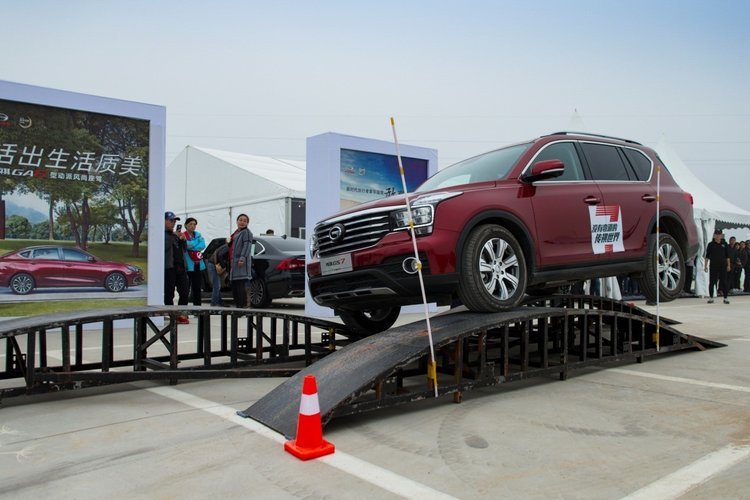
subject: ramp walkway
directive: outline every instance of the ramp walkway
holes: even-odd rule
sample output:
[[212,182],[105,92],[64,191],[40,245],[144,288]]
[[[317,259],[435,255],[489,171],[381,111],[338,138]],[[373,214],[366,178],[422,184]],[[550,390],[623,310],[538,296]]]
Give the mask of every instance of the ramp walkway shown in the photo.
[[[563,381],[572,370],[618,361],[642,361],[646,357],[687,349],[704,349],[724,345],[684,334],[673,328],[674,321],[661,319],[658,328],[654,316],[629,304],[600,297],[555,296],[529,300],[527,306],[500,313],[475,313],[457,310],[431,318],[432,335],[436,353],[439,396],[452,395],[454,402],[460,402],[463,392],[478,387],[495,385],[533,377],[558,375]],[[425,322],[423,320],[389,330],[346,346],[300,371],[250,407],[237,413],[256,420],[288,437],[295,435],[303,377],[312,374],[317,378],[319,404],[324,425],[334,417],[362,412],[434,397],[434,391],[426,377],[429,345]]]

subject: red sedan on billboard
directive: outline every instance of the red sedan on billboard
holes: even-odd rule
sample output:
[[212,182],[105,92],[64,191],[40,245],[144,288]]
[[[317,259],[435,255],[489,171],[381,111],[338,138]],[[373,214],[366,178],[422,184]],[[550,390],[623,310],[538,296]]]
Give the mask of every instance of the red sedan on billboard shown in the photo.
[[101,286],[111,292],[120,292],[131,286],[143,283],[143,272],[139,267],[124,263],[104,261],[87,252],[77,248],[58,246],[32,246],[13,251],[0,256],[0,287],[8,286],[15,294],[26,295],[36,288],[61,287],[84,287]]

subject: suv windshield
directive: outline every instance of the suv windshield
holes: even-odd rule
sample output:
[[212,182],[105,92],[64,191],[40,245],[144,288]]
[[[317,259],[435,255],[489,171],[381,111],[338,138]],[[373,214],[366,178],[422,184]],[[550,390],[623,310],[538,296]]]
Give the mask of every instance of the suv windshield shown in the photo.
[[503,179],[508,173],[523,153],[527,150],[531,143],[525,143],[493,151],[459,162],[440,171],[425,181],[415,192],[422,192],[464,184]]

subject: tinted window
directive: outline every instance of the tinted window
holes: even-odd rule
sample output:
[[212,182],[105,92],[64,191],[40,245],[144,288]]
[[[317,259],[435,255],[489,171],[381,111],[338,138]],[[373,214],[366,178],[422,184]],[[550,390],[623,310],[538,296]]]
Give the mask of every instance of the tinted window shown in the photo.
[[623,150],[635,172],[637,179],[643,181],[648,180],[651,174],[651,161],[644,154],[639,151],[627,148],[624,148]]
[[522,144],[508,147],[483,154],[463,161],[443,169],[424,182],[415,192],[421,192],[464,184],[488,181],[493,181],[505,178],[520,157],[528,148],[530,144]]
[[43,248],[34,250],[33,257],[35,259],[58,259],[59,257],[58,248]]
[[552,144],[547,146],[535,157],[534,162],[556,159],[562,161],[565,166],[565,170],[562,176],[552,179],[555,180],[583,180],[584,176],[578,155],[573,142],[563,142]]
[[304,253],[305,246],[304,245],[304,241],[299,239],[293,238],[284,238],[278,237],[276,238],[268,239],[266,243],[279,251],[287,253],[292,252],[300,253]]
[[262,254],[265,253],[265,248],[263,244],[259,241],[258,240],[254,240],[252,244],[251,251],[251,255],[253,256],[257,256]]
[[581,143],[582,147],[586,156],[594,180],[616,180],[625,181],[630,180],[625,164],[623,162],[617,147],[603,144]]
[[88,261],[89,255],[79,250],[70,248],[63,248],[63,259],[69,261]]

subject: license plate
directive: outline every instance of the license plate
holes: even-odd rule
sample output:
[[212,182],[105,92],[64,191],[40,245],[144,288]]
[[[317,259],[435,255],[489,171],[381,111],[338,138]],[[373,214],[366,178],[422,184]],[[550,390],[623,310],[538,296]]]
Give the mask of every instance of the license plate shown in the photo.
[[328,275],[352,271],[352,261],[351,254],[344,254],[331,257],[320,258],[321,270],[322,275]]

